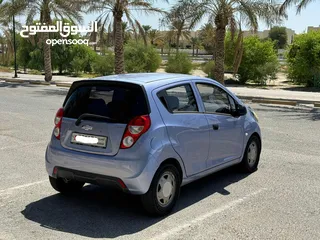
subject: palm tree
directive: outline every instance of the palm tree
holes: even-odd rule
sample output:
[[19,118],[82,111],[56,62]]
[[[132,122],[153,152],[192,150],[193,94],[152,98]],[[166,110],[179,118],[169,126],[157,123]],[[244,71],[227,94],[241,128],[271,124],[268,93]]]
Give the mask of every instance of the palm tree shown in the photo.
[[154,45],[155,40],[159,37],[159,31],[156,29],[152,29],[151,31],[150,29],[148,36],[149,34],[149,37],[151,45]]
[[194,13],[195,9],[195,5],[194,4],[190,4],[190,0],[180,0],[177,4],[173,6],[169,13],[162,20],[162,25],[169,27],[169,31],[171,32],[171,35],[174,35],[176,39],[176,52],[180,51],[179,50],[180,44],[180,40],[181,36],[183,36],[188,40],[190,37],[190,30],[192,30],[195,26],[198,20],[195,16]]
[[200,39],[197,37],[193,37],[190,39],[191,45],[192,43],[192,47],[193,53],[192,51],[192,56],[195,56],[195,47],[197,50],[197,56],[198,54],[198,50],[201,44],[200,43]]
[[[16,3],[14,5],[12,1],[5,1],[7,2],[0,1],[0,31],[2,32],[1,39],[1,46],[2,62],[0,62],[4,65],[10,65],[10,63],[14,55],[13,28],[13,15],[18,15],[18,11],[22,8]],[[17,30],[21,29],[21,25],[19,22],[15,21],[16,30]]]
[[[15,0],[14,12],[26,15],[27,24],[33,23],[35,17],[38,15],[40,16],[40,22],[49,25],[52,23],[52,16],[57,17],[63,18],[64,17],[68,19],[73,23],[82,21],[82,17],[80,13],[83,2],[75,0],[64,1],[58,0]],[[43,42],[44,56],[45,81],[50,82],[52,79],[51,48],[50,45],[44,43],[49,39],[49,33],[45,31],[42,35]]]
[[275,22],[279,22],[282,18],[279,14],[279,9],[280,7],[275,0],[198,0],[190,4],[198,4],[198,10],[196,14],[199,18],[198,19],[205,15],[209,16],[209,21],[215,25],[215,44],[216,44],[214,56],[215,62],[215,66],[213,70],[213,75],[217,81],[223,84],[224,82],[224,69],[225,49],[224,49],[226,30],[228,25],[233,33],[236,31],[236,18],[240,15],[246,25],[255,31],[258,29],[258,21],[261,20],[265,22],[269,26]]
[[297,10],[296,13],[299,14],[303,8],[306,8],[308,4],[312,2],[311,0],[298,0],[300,1],[294,0],[285,0],[281,6],[280,9],[280,14],[286,13],[285,12],[289,6],[293,5],[294,4],[299,4],[296,6]]
[[165,46],[165,40],[161,37],[159,37],[155,39],[153,43],[154,44],[161,49],[161,55],[163,55],[163,50]]
[[125,16],[133,30],[137,28],[142,29],[142,27],[138,21],[138,20],[133,17],[132,11],[141,11],[147,13],[153,13],[157,12],[162,13],[164,12],[158,8],[153,7],[152,4],[155,1],[149,0],[125,0],[127,1],[119,0],[98,0],[96,1],[90,1],[90,5],[88,9],[89,12],[99,12],[100,14],[97,19],[98,23],[100,21],[103,26],[111,23],[113,27],[114,35],[114,41],[115,63],[115,73],[118,74],[124,73],[124,43],[122,25],[123,17]]
[[150,25],[142,25],[143,33],[144,44],[147,46],[148,43],[147,40],[149,36],[149,33],[152,28]]
[[212,24],[210,23],[208,23],[201,27],[199,35],[199,38],[203,45],[205,50],[209,53],[212,54],[214,53],[215,43],[215,30]]

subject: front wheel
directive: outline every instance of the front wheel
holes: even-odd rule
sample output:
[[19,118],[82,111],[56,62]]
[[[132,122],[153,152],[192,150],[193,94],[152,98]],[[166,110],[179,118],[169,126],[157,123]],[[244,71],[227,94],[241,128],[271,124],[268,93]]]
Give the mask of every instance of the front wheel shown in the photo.
[[180,174],[176,167],[170,164],[167,164],[160,167],[156,173],[153,179],[150,187],[147,193],[141,196],[142,204],[148,213],[155,215],[162,216],[168,214],[172,210],[175,205],[180,194],[180,188],[181,180]]
[[83,182],[73,181],[75,180],[69,180],[62,178],[54,178],[50,176],[49,177],[50,183],[53,188],[57,191],[63,194],[68,194],[78,192],[81,190],[84,184]]
[[252,173],[256,171],[258,167],[259,159],[260,161],[261,146],[260,139],[256,136],[255,135],[251,137],[248,142],[245,151],[244,156],[241,163],[240,164],[240,169],[244,172],[248,173]]

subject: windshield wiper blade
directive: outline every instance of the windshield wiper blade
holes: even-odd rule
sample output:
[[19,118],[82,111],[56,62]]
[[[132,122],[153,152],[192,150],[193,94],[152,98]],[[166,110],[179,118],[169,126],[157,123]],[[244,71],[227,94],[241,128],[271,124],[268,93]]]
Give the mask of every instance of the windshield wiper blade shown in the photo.
[[118,120],[109,117],[98,115],[86,113],[84,114],[83,114],[79,117],[75,123],[76,126],[79,126],[82,120],[87,119],[94,119],[105,120],[113,122],[117,121]]

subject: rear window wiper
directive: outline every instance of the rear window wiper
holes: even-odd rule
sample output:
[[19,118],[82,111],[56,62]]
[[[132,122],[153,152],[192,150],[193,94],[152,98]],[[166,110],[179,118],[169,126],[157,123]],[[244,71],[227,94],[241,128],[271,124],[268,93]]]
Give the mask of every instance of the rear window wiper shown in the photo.
[[76,126],[79,126],[82,120],[87,119],[91,119],[106,120],[110,122],[117,122],[118,120],[108,117],[99,115],[92,114],[86,113],[84,114],[83,114],[79,117],[75,123]]

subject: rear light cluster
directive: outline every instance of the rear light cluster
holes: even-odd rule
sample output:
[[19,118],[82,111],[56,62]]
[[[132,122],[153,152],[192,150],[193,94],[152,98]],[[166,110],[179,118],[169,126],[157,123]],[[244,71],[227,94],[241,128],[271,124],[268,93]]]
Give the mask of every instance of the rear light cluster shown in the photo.
[[129,122],[126,129],[122,139],[120,148],[122,149],[126,149],[132,147],[140,137],[140,136],[146,132],[147,132],[151,125],[151,121],[149,116],[147,115],[142,115],[144,116],[140,116],[136,117]]
[[63,108],[61,108],[57,111],[54,121],[55,126],[54,128],[54,132],[53,130],[54,136],[58,139],[60,139],[60,135],[61,129],[62,120],[64,112]]

